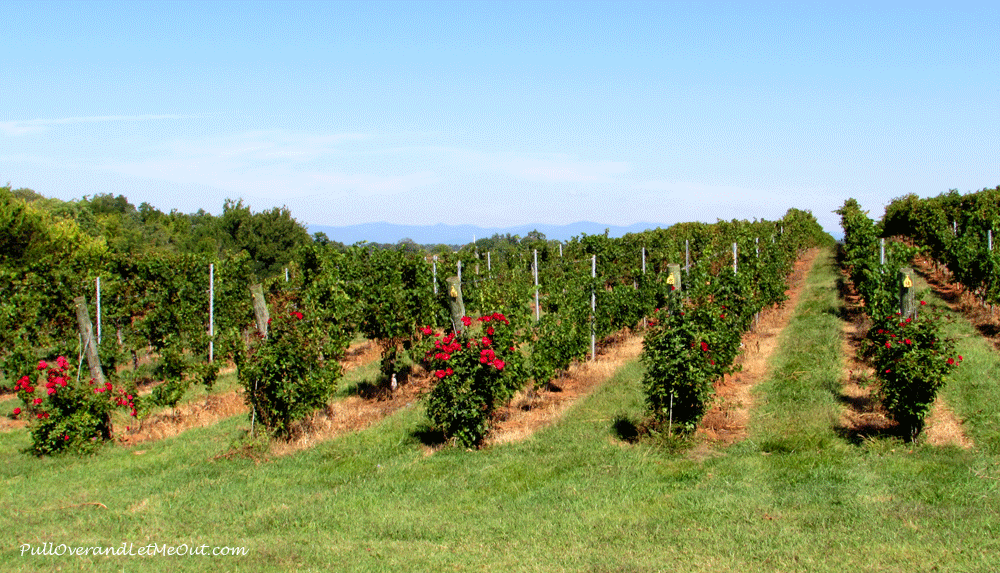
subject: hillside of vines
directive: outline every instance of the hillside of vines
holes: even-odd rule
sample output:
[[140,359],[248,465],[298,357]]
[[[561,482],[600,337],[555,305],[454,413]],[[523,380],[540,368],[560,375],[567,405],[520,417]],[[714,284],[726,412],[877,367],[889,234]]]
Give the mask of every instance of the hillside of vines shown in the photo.
[[[803,248],[830,241],[810,213],[792,209],[779,221],[720,221],[714,224],[684,223],[616,239],[603,235],[576,237],[567,242],[547,241],[539,234],[483,239],[457,249],[384,248],[365,244],[345,246],[307,235],[285,209],[254,214],[240,202],[227,202],[221,217],[159,213],[145,204],[136,209],[122,197],[105,196],[66,203],[0,188],[4,252],[2,286],[8,295],[0,304],[3,373],[8,381],[25,380],[47,356],[83,356],[84,345],[73,308],[81,295],[97,325],[96,344],[102,367],[122,393],[133,395],[137,381],[133,374],[142,360],[157,361],[156,377],[171,383],[155,393],[152,405],[173,405],[187,386],[199,379],[210,383],[217,371],[203,366],[213,360],[234,361],[249,373],[260,335],[268,337],[254,313],[249,287],[262,283],[271,311],[297,316],[308,330],[305,357],[326,356],[312,371],[324,371],[357,336],[376,342],[381,350],[381,385],[394,385],[420,366],[433,369],[419,350],[421,331],[461,329],[449,311],[450,277],[460,286],[466,316],[503,315],[512,325],[511,354],[506,361],[510,390],[490,399],[502,401],[527,381],[540,387],[578,360],[593,356],[595,344],[621,330],[658,322],[662,331],[686,312],[698,343],[713,352],[693,356],[708,381],[730,369],[738,349],[739,335],[762,308],[781,302],[790,266]],[[332,371],[312,394],[321,403],[337,373]],[[683,276],[669,273],[671,264],[683,267]],[[41,406],[27,405],[33,414],[48,414]],[[134,415],[144,410],[129,399]],[[654,398],[653,411],[666,411]],[[264,397],[251,391],[249,401]]]

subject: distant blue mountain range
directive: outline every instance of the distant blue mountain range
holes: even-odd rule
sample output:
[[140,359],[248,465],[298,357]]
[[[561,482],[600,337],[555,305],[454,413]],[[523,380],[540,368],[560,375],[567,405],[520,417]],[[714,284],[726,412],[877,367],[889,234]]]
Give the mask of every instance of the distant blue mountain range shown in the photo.
[[610,237],[620,237],[628,233],[636,233],[651,229],[668,226],[654,223],[638,223],[628,226],[614,226],[591,222],[579,222],[566,225],[531,224],[502,228],[486,228],[470,225],[450,225],[440,224],[423,226],[415,225],[400,225],[380,222],[338,227],[318,225],[307,225],[310,235],[321,231],[331,240],[349,245],[363,241],[374,243],[397,243],[406,237],[421,245],[463,245],[473,242],[474,239],[489,238],[496,234],[508,234],[523,237],[535,230],[545,235],[546,239],[565,241],[580,235],[602,235],[607,228]]

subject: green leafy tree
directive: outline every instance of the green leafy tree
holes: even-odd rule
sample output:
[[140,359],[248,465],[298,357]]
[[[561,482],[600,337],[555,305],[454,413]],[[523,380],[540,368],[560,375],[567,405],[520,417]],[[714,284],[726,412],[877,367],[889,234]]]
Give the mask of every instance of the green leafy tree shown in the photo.
[[275,208],[259,213],[252,213],[249,206],[244,205],[242,199],[235,201],[227,198],[219,224],[224,240],[224,246],[231,252],[247,251],[255,265],[255,271],[261,276],[278,275],[287,264],[293,260],[299,247],[311,243],[310,237],[304,226],[293,219],[287,207]]

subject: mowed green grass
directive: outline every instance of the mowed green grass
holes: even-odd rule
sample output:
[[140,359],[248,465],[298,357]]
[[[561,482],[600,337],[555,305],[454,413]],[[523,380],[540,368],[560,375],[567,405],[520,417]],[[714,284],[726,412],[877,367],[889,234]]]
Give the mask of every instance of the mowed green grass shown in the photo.
[[[678,453],[620,441],[612,430],[615,419],[642,417],[641,364],[630,363],[558,422],[523,442],[477,451],[447,449],[430,454],[419,438],[426,417],[418,402],[374,426],[288,457],[262,462],[218,457],[250,426],[243,417],[132,449],[112,447],[91,458],[35,459],[18,452],[28,444],[24,432],[0,433],[0,478],[2,482],[0,568],[5,571],[89,570],[110,571],[570,571],[607,572],[680,571],[730,572],[761,571],[997,571],[1000,543],[1000,459],[994,447],[1000,426],[985,403],[999,401],[997,382],[985,380],[1000,362],[992,349],[967,360],[946,393],[950,397],[979,392],[982,398],[954,404],[956,409],[984,409],[966,423],[978,446],[973,451],[925,446],[879,437],[854,446],[836,431],[842,366],[839,310],[832,259],[826,252],[818,262],[773,361],[773,376],[759,385],[748,440],[722,451],[699,449]],[[19,555],[21,543],[68,545],[246,546],[245,557],[71,557]],[[108,508],[79,504],[98,501]]]

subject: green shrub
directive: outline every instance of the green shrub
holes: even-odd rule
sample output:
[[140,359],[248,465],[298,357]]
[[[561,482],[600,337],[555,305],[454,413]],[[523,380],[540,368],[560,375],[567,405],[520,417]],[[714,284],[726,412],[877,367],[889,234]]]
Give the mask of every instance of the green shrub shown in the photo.
[[291,437],[294,422],[301,420],[328,404],[336,388],[336,382],[341,372],[337,360],[346,345],[344,340],[332,340],[323,333],[320,323],[305,318],[302,312],[279,310],[269,322],[268,337],[237,356],[238,378],[246,392],[245,396],[258,421],[274,435],[286,438]]
[[[877,321],[868,332],[863,350],[864,354],[870,358],[880,385],[882,403],[891,416],[912,439],[920,433],[939,389],[945,382],[950,371],[961,362],[963,357],[955,354],[954,341],[941,335],[940,318],[934,311],[927,311],[912,319],[901,319],[899,313],[887,316]],[[926,308],[921,300],[921,308]]]
[[63,452],[92,453],[112,436],[111,413],[116,406],[130,405],[132,396],[116,392],[111,382],[98,386],[93,379],[85,382],[76,380],[68,374],[69,365],[65,357],[59,356],[53,366],[41,360],[35,369],[39,376],[34,385],[28,375],[22,376],[15,384],[14,388],[24,407],[15,409],[15,415],[30,417],[31,446],[28,451],[36,455],[49,455]]
[[730,369],[731,365],[724,362],[722,356],[735,356],[723,336],[727,330],[714,328],[712,324],[725,318],[709,319],[709,314],[720,310],[714,304],[693,309],[657,312],[651,322],[653,326],[644,338],[642,360],[646,368],[643,380],[647,403],[655,425],[661,425],[672,418],[673,424],[683,431],[693,431],[707,409],[714,392],[713,382]]
[[495,410],[508,401],[523,384],[526,378],[520,354],[516,349],[513,330],[507,318],[501,312],[480,317],[481,328],[471,329],[472,321],[468,316],[462,319],[466,327],[461,334],[452,333],[442,337],[426,327],[422,330],[425,336],[425,366],[438,380],[428,399],[427,413],[433,425],[461,445],[470,446],[480,443],[488,432]]

